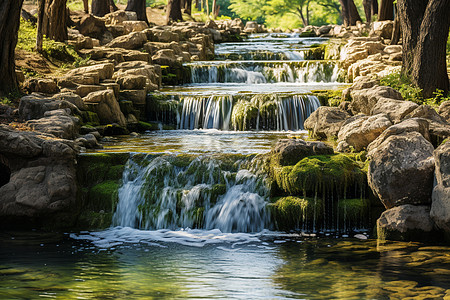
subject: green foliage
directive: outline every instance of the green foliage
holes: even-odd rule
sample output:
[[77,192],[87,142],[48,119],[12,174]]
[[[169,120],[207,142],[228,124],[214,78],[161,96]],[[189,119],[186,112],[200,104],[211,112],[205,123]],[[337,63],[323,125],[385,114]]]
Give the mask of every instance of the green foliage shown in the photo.
[[422,95],[422,90],[414,85],[408,77],[404,75],[399,72],[393,73],[381,78],[380,83],[382,85],[389,86],[399,91],[401,94],[404,100],[412,101],[420,105],[425,104],[429,105],[436,106],[445,101],[450,99],[450,92],[445,96],[443,91],[438,89],[432,94],[436,95],[432,98],[424,99]]

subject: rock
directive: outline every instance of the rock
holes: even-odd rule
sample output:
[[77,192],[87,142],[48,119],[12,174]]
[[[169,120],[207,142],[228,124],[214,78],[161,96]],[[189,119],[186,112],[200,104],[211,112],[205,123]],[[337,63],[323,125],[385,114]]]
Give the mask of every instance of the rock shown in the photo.
[[78,118],[70,116],[70,115],[66,110],[62,109],[47,111],[43,118],[32,120],[27,121],[26,125],[36,131],[44,133],[51,134],[59,138],[66,139],[74,139],[78,133],[78,125],[79,121]]
[[151,28],[143,31],[147,34],[147,37],[149,41],[158,42],[162,42],[169,43],[173,41],[178,42],[180,41],[179,35],[167,29],[161,29]]
[[393,27],[393,21],[389,20],[385,20],[387,21],[380,21],[372,22],[371,35],[376,35],[386,39],[391,39],[392,35]]
[[146,81],[147,79],[145,76],[141,75],[128,75],[123,77],[117,78],[116,82],[119,84],[121,89],[126,90],[135,90],[144,89],[146,85]]
[[126,126],[126,120],[123,114],[120,110],[120,107],[114,95],[114,92],[110,90],[106,90],[102,91],[92,92],[82,99],[90,111],[96,112],[100,120],[101,124],[109,124],[116,123],[122,126]]
[[97,74],[99,79],[102,80],[108,79],[112,78],[114,70],[114,64],[110,63],[103,63],[95,65],[83,67],[71,70],[66,75],[66,77],[79,76],[88,76],[91,74]]
[[84,97],[93,92],[99,91],[107,89],[106,87],[98,85],[81,85],[77,87],[75,92],[81,97]]
[[370,114],[374,115],[376,114],[383,113],[387,114],[390,120],[395,124],[400,122],[411,112],[419,106],[417,104],[409,101],[396,100],[389,98],[379,98],[377,103],[372,107]]
[[105,23],[103,19],[95,16],[91,14],[86,14],[83,12],[78,13],[71,11],[70,16],[75,25],[75,28],[83,35],[92,37],[97,38],[101,37],[106,30]]
[[217,29],[215,30],[219,29],[218,25],[212,20],[207,20],[205,24],[205,27],[208,28],[213,29]]
[[437,113],[435,109],[428,105],[420,105],[407,115],[406,114],[405,118],[416,118],[414,117],[427,119],[433,121],[440,123],[447,123],[445,119],[440,115]]
[[[371,114],[372,109],[378,102],[382,98],[398,99],[402,99],[401,94],[393,88],[384,86],[374,86],[370,88],[360,89],[352,89],[351,96],[352,100],[350,106],[350,108],[354,114],[362,113],[367,115]],[[368,84],[366,80],[356,85],[357,87],[362,86],[368,86],[372,84],[372,82],[368,81]]]
[[125,61],[143,61],[147,63],[150,62],[151,58],[150,54],[139,51],[125,51],[127,52],[123,54],[123,57]]
[[318,30],[318,31],[320,35],[327,34],[331,31],[332,27],[331,25],[322,25]]
[[317,139],[326,139],[330,137],[336,137],[344,121],[350,117],[348,113],[335,107],[331,107],[321,106],[315,111],[305,120],[304,124],[304,128],[310,131],[310,137]]
[[448,100],[443,102],[442,102],[440,106],[439,107],[438,113],[445,119],[447,123],[450,123],[450,100]]
[[37,92],[39,92],[47,94],[54,94],[60,91],[55,80],[51,79],[37,78],[30,78],[24,82],[23,87],[28,93]]
[[144,30],[148,28],[148,26],[146,22],[144,21],[124,21],[123,24],[124,27],[126,32],[128,33],[133,32],[139,32]]
[[391,61],[396,61],[401,62],[402,60],[402,53],[393,53],[392,55],[391,53],[388,60]]
[[98,142],[96,137],[92,133],[88,133],[79,138],[75,140],[75,142],[88,149],[99,149],[103,148]]
[[42,95],[33,93],[33,94],[26,96],[22,97],[20,101],[19,108],[19,114],[21,118],[25,120],[38,119],[44,117],[45,113],[49,111],[60,109],[65,109],[69,108],[72,113],[79,113],[79,109],[73,104],[68,101],[64,100],[56,100],[51,98],[47,98]]
[[378,239],[382,240],[398,240],[403,241],[418,240],[420,239],[429,241],[430,234],[433,230],[433,223],[430,217],[430,210],[429,206],[418,206],[407,204],[389,209],[383,212],[381,216],[377,221],[377,231]]
[[71,226],[75,218],[74,208],[77,192],[76,182],[75,159],[77,152],[73,143],[69,141],[57,139],[51,136],[35,132],[14,130],[4,125],[0,125],[0,155],[2,162],[10,171],[11,175],[8,182],[0,187],[0,228],[36,228],[45,225],[55,229],[67,226]]
[[400,45],[389,45],[385,47],[383,51],[388,54],[401,53],[402,51],[402,46]]
[[82,57],[87,57],[89,56],[91,60],[98,60],[102,59],[105,55],[105,48],[95,47],[91,49],[83,49],[78,51],[80,55],[84,56]]
[[281,166],[294,165],[298,162],[305,157],[315,155],[329,155],[334,153],[333,148],[330,146],[322,142],[312,142],[306,141],[299,139],[283,139],[278,141],[274,148],[272,150],[270,154],[272,162],[275,162],[281,165]]
[[107,25],[114,25],[121,24],[125,21],[129,21],[128,16],[126,12],[122,10],[119,10],[114,12],[106,14],[104,17],[106,26]]
[[146,96],[147,94],[145,90],[121,90],[120,93],[120,100],[125,100],[132,101],[134,107],[139,108],[145,109],[146,101]]
[[387,136],[383,134],[368,146],[368,157],[370,161],[368,172],[368,183],[374,193],[381,201],[386,208],[408,204],[418,205],[430,203],[433,183],[434,160],[432,154],[434,149],[431,143],[424,138],[419,132],[407,132],[402,134]]
[[392,125],[392,123],[385,114],[377,114],[379,115],[369,116],[359,115],[346,120],[339,131],[337,143],[338,142],[337,151],[342,152],[350,152],[355,151],[359,152],[363,150],[385,130]]
[[121,36],[120,36],[114,39],[106,45],[104,46],[111,48],[120,48],[132,50],[133,49],[137,49],[141,47],[147,40],[147,35],[143,32],[133,32],[127,35]]
[[417,132],[421,134],[427,141],[430,141],[429,130],[429,123],[425,119],[417,118],[410,118],[412,119],[407,119],[386,129],[379,137],[376,142],[371,143],[369,150],[374,149],[380,146],[380,144],[384,142],[388,137],[402,134],[410,132]]
[[85,110],[84,103],[81,97],[78,95],[72,92],[61,92],[63,93],[55,94],[52,98],[52,99],[62,101],[66,101],[71,103],[76,106],[79,110]]
[[150,65],[146,63],[139,61],[135,61],[131,62],[125,62],[120,64],[115,67],[116,71],[113,78],[119,78],[130,75],[141,75],[147,77],[147,90],[154,90],[155,85],[157,89],[161,84],[161,70],[160,66],[154,65]]
[[152,56],[152,60],[154,64],[155,63],[159,65],[164,65],[172,67],[179,67],[181,66],[181,62],[179,61],[175,55],[175,54],[174,50],[170,49],[161,49],[163,50],[159,50],[156,54]]
[[450,142],[446,142],[438,147],[434,152],[435,163],[436,165],[435,171],[436,179],[436,183],[432,195],[431,216],[437,227],[443,230],[450,237]]

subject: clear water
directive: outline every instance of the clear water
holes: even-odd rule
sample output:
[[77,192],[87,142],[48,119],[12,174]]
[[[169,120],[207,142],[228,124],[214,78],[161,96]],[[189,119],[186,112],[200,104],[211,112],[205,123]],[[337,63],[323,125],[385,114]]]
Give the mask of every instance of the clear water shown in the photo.
[[152,232],[117,228],[100,233],[87,235],[88,239],[80,235],[59,235],[32,233],[2,233],[0,248],[0,298],[5,299],[198,299],[403,299],[410,297],[417,299],[441,299],[450,293],[450,247],[431,247],[413,243],[394,243],[377,247],[376,241],[351,238],[331,239],[327,237],[318,238],[295,235],[284,235],[268,232],[254,235],[209,233],[210,237],[196,236],[195,232]]

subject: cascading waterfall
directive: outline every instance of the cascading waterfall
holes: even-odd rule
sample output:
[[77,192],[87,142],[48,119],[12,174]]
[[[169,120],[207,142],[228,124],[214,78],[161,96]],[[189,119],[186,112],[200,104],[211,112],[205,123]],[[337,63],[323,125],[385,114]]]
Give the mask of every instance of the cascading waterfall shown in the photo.
[[172,155],[167,154],[159,156],[151,155],[144,156],[138,155],[131,157],[126,166],[123,176],[123,184],[119,191],[119,202],[113,218],[113,225],[118,226],[146,229],[169,229],[188,228],[219,229],[223,232],[258,232],[269,226],[269,215],[266,208],[269,190],[265,175],[254,165],[253,156],[232,155],[212,156]]
[[241,95],[235,96],[230,95],[224,96],[189,96],[181,97],[182,107],[178,129],[196,129],[245,130],[260,130],[295,131],[304,129],[303,124],[307,117],[320,106],[320,102],[316,96],[308,95],[251,95],[246,97]]
[[339,75],[339,68],[337,62],[323,61],[252,61],[231,62],[223,61],[221,62],[205,63],[201,64],[197,63],[190,63],[185,65],[191,68],[191,79],[192,83],[237,83],[254,84],[284,82],[295,83],[300,83],[337,82]]

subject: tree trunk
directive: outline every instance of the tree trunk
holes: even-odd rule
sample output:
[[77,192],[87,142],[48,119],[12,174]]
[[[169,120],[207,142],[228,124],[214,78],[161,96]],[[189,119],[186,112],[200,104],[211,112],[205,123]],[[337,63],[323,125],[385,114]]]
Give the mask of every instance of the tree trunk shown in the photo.
[[141,21],[145,21],[147,24],[149,23],[147,18],[146,7],[146,0],[128,0],[127,6],[125,10],[127,11],[131,11],[136,12],[137,16],[137,19]]
[[208,17],[210,14],[209,1],[210,0],[206,0],[205,2],[206,6],[206,13]]
[[362,21],[360,17],[356,7],[353,0],[339,0],[341,4],[342,8],[342,16],[343,22],[345,27],[350,26],[356,25],[357,20],[358,21]]
[[118,10],[120,9],[115,5],[114,0],[109,0],[110,12],[114,12]]
[[[394,20],[394,0],[380,0],[380,4],[378,18],[379,21],[388,20]],[[426,0],[422,1],[425,2],[426,2]]]
[[403,58],[402,72],[411,79],[412,82],[422,89],[422,93],[425,98],[432,97],[434,92],[438,89],[443,90],[446,94],[449,90],[449,81],[446,64],[446,45],[448,37],[450,25],[450,0],[400,0],[397,2],[402,32]]
[[217,18],[216,17],[216,0],[213,0],[212,9],[212,11],[213,19]]
[[192,0],[185,0],[184,6],[185,10],[185,13],[189,15],[191,15],[192,9]]
[[42,49],[42,37],[45,36],[56,41],[62,42],[68,39],[67,25],[67,21],[68,17],[66,5],[66,0],[39,0],[37,37],[36,48],[40,53]]
[[6,96],[10,93],[18,90],[18,84],[15,69],[15,49],[18,38],[18,32],[20,21],[20,16],[23,0],[2,0],[0,3],[0,35],[2,39],[0,46],[0,96]]
[[366,18],[366,22],[370,24],[374,15],[378,13],[378,1],[376,0],[363,0],[363,5]]
[[91,13],[96,16],[101,17],[102,17],[107,14],[110,13],[109,0],[92,0],[91,7]]
[[179,0],[168,0],[166,16],[166,24],[170,24],[173,21],[182,21],[181,5],[181,1]]
[[83,0],[84,10],[85,13],[89,13],[89,9],[88,0]]
[[401,29],[400,22],[398,14],[397,14],[394,20],[393,30],[391,40],[390,45],[397,45],[399,42],[401,35]]

